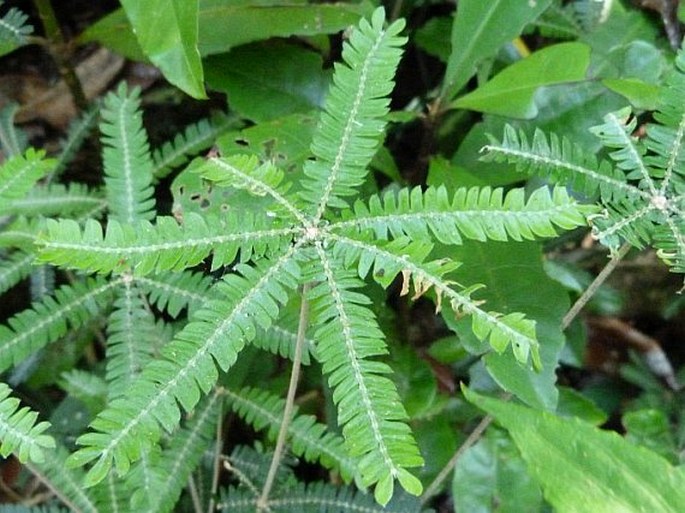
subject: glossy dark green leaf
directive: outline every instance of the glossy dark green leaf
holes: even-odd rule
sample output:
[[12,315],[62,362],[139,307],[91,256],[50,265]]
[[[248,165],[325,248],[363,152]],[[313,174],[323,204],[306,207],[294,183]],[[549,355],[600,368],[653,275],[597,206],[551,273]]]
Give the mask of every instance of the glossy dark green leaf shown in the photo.
[[452,494],[455,512],[484,513],[515,513],[539,511],[542,501],[542,496],[539,485],[527,473],[526,464],[512,440],[503,431],[490,429],[478,443],[467,450],[459,460],[455,468],[452,485]]
[[641,513],[645,512],[680,513],[685,510],[685,470],[671,465],[659,455],[642,447],[635,446],[614,432],[603,431],[590,424],[577,419],[564,419],[548,413],[479,395],[465,388],[467,398],[494,417],[496,421],[508,430],[527,464],[530,472],[541,484],[547,501],[559,512],[586,513]]
[[328,88],[330,74],[323,71],[321,57],[316,53],[298,46],[283,44],[266,45],[254,44],[241,46],[228,53],[211,56],[205,60],[207,83],[212,89],[226,93],[230,107],[245,117],[257,122],[275,119],[286,115],[319,109],[323,104],[323,100]]
[[534,20],[551,4],[551,0],[522,1],[500,0],[461,0],[458,5],[457,13],[454,20],[451,37],[452,51],[447,63],[447,68],[441,94],[441,98],[452,99],[476,72],[476,67],[483,59],[493,56],[501,46],[518,36],[526,24]]
[[301,172],[302,163],[311,155],[310,144],[316,125],[316,117],[300,114],[295,114],[285,117],[257,124],[239,131],[233,131],[221,136],[217,140],[216,145],[221,154],[225,156],[240,154],[250,154],[264,160],[268,159],[285,172],[287,177],[294,181],[294,174]]
[[195,98],[205,98],[202,64],[198,48],[198,20],[199,0],[147,0],[143,2],[136,0],[122,0],[122,4],[143,52],[162,72],[168,81]]
[[534,101],[534,94],[540,87],[569,82],[584,80],[590,61],[590,47],[581,43],[563,43],[547,47],[509,66],[489,81],[472,92],[457,99],[451,106],[458,108],[462,108],[517,118],[531,119],[539,112]]
[[677,450],[670,423],[664,411],[650,408],[627,412],[622,419],[622,423],[627,430],[626,438],[635,443],[643,446],[652,450],[666,458],[673,463],[677,462]]
[[[245,2],[233,0],[200,0],[198,16],[199,36],[198,49],[202,56],[226,52],[239,45],[274,37],[305,36],[336,33],[356,23],[362,15],[371,13],[371,6],[365,2],[356,4],[346,3],[315,4],[295,3],[283,0]],[[81,42],[96,41],[121,54],[135,60],[142,60],[144,55],[139,46],[124,13],[118,10],[107,16],[84,32],[80,38]]]
[[[559,327],[561,319],[570,305],[566,291],[557,283],[548,278],[542,266],[542,255],[540,245],[536,243],[488,243],[469,243],[450,249],[450,256],[463,264],[455,273],[455,279],[464,283],[481,283],[486,286],[478,297],[487,300],[481,308],[506,314],[512,312],[522,312],[538,323],[536,327],[543,367],[538,374],[517,363],[510,350],[500,354],[489,352],[484,358],[486,368],[499,385],[532,406],[554,410],[557,403],[558,393],[555,387],[556,377],[555,370],[564,339]],[[477,352],[487,350],[486,346],[478,343],[471,331],[468,319],[456,320],[445,314],[446,321],[455,328],[463,343]]]

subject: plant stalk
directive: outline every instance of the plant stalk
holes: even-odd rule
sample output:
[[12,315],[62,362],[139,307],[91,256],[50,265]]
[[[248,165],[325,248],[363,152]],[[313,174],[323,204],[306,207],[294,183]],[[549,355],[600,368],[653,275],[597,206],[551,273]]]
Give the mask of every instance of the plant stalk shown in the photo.
[[463,454],[467,450],[478,441],[493,420],[493,416],[486,415],[473,430],[433,481],[427,488],[422,495],[420,499],[421,504],[425,504],[428,500],[438,493],[444,481],[452,471],[456,465],[459,459]]
[[618,251],[604,267],[594,280],[576,301],[561,321],[561,330],[564,332],[579,313],[615,269],[621,260],[624,258],[631,248],[630,244],[626,242],[622,245]]
[[67,45],[50,0],[32,0],[39,14],[45,33],[46,37],[49,42],[47,47],[52,57],[57,64],[60,75],[67,85],[72,95],[75,105],[80,112],[88,108],[88,102],[79,79],[71,62],[71,58],[70,53],[67,49]]
[[304,284],[301,295],[302,299],[299,315],[298,327],[295,350],[293,360],[293,366],[290,378],[282,420],[273,457],[262,492],[257,502],[257,511],[263,511],[268,509],[268,498],[275,479],[278,468],[282,459],[289,427],[291,422],[294,408],[295,397],[300,373],[302,357],[302,353],[305,342],[305,333],[307,328],[309,316],[309,304],[306,297],[309,288],[309,284]]
[[216,432],[215,449],[213,465],[213,470],[210,493],[207,510],[207,513],[212,513],[215,509],[215,498],[218,490],[219,478],[221,467],[222,441],[223,423],[222,421],[223,417],[223,398],[222,398],[219,406],[218,417]]

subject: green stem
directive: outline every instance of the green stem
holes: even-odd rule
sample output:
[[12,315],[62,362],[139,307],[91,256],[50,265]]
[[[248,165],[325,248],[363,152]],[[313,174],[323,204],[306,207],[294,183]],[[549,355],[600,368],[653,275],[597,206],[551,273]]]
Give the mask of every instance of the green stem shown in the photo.
[[75,104],[78,110],[84,110],[88,107],[88,102],[80,82],[71,61],[65,40],[50,0],[33,0],[40,17],[47,38],[50,43],[48,47],[51,55],[57,64],[61,76],[67,85],[72,95]]
[[615,269],[619,263],[631,249],[630,243],[624,243],[618,251],[604,267],[594,280],[576,301],[567,313],[562,320],[561,327],[562,331],[566,330],[571,323],[601,286]]
[[306,296],[309,289],[309,284],[304,284],[301,295],[302,301],[300,309],[296,344],[293,359],[293,365],[281,424],[274,453],[264,486],[257,502],[257,511],[264,511],[268,509],[268,498],[275,479],[278,468],[280,465],[290,424],[292,419],[296,392],[300,373],[303,348],[305,344],[305,333],[307,328],[309,315],[309,305]]

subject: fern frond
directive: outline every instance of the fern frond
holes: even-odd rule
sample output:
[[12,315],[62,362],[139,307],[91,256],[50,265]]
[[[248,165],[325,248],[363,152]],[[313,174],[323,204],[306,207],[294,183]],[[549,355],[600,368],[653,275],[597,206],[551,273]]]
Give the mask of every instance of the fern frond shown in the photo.
[[67,326],[78,328],[97,315],[104,304],[109,301],[112,290],[117,288],[121,283],[121,278],[108,281],[90,279],[82,283],[78,281],[72,285],[65,285],[56,290],[54,295],[32,304],[32,307],[19,313],[8,320],[6,325],[0,325],[0,373],[17,364],[39,349],[67,334]]
[[160,180],[168,175],[176,168],[188,162],[189,158],[210,147],[218,136],[234,127],[236,123],[236,119],[223,114],[219,114],[209,119],[203,119],[186,127],[183,132],[176,135],[173,141],[166,142],[162,147],[153,151],[153,175],[156,180]]
[[10,102],[0,109],[0,146],[6,159],[22,154],[28,145],[28,137],[25,132],[14,124],[14,119],[16,114],[20,107],[18,103]]
[[187,271],[176,273],[163,273],[150,276],[133,278],[134,282],[148,294],[150,303],[169,314],[172,318],[176,318],[182,309],[187,308],[192,312],[213,298],[209,291],[213,282],[212,278],[201,273],[195,273]]
[[0,248],[6,247],[25,251],[31,253],[35,250],[35,243],[37,236],[42,230],[44,223],[42,219],[34,220],[36,219],[29,220],[24,217],[19,217],[7,225],[4,229],[0,230]]
[[153,353],[156,348],[155,340],[157,335],[154,317],[140,296],[140,291],[125,278],[117,298],[114,302],[113,309],[110,314],[107,330],[107,355],[106,378],[109,386],[108,395],[110,400],[128,393],[131,385],[144,367],[152,358]]
[[56,163],[52,173],[53,176],[58,176],[73,159],[87,137],[94,127],[98,118],[99,110],[98,106],[93,106],[82,113],[69,124],[66,139],[62,141],[61,150],[56,159]]
[[0,215],[52,216],[59,215],[64,217],[89,213],[95,210],[103,210],[107,206],[107,202],[98,191],[91,191],[84,184],[72,183],[68,186],[60,184],[53,184],[35,187],[24,197],[6,201],[0,204]]
[[121,513],[129,510],[129,497],[130,491],[128,490],[124,481],[119,479],[114,475],[110,474],[96,486],[88,491],[93,498],[98,506],[99,513]]
[[317,222],[321,218],[326,207],[346,207],[346,202],[340,198],[357,194],[356,187],[362,183],[367,173],[367,167],[380,144],[389,103],[388,97],[394,85],[393,78],[405,39],[397,36],[404,26],[402,19],[392,23],[387,29],[383,28],[385,17],[382,9],[376,9],[370,23],[363,19],[344,45],[342,54],[344,63],[336,66],[333,81],[311,147],[315,160],[306,162],[304,169],[307,179],[303,181],[302,197],[317,208],[315,216]]
[[182,429],[175,431],[169,447],[164,449],[159,457],[151,466],[150,481],[130,480],[135,490],[131,498],[131,506],[137,513],[166,513],[172,511],[193,470],[197,467],[204,453],[211,444],[223,398],[223,391],[217,390],[206,398],[195,408]]
[[256,156],[236,155],[231,157],[219,158],[211,158],[207,160],[196,160],[197,166],[191,166],[192,171],[198,173],[205,179],[222,187],[230,187],[245,190],[256,196],[268,196],[273,199],[276,208],[270,214],[267,210],[266,215],[271,217],[286,216],[303,224],[307,224],[307,220],[301,212],[285,195],[291,186],[290,182],[284,182],[284,173],[270,162],[260,163]]
[[[407,494],[399,493],[386,505],[382,506],[375,502],[371,495],[356,492],[350,487],[335,487],[327,483],[316,482],[308,485],[301,483],[276,489],[267,502],[268,511],[275,513],[417,513],[423,511],[418,499]],[[230,488],[226,490],[221,490],[221,496],[218,506],[224,513],[255,513],[258,498],[248,489],[242,488]]]
[[358,261],[359,275],[364,278],[373,265],[374,271],[372,275],[377,282],[386,287],[390,284],[388,276],[394,277],[401,272],[403,276],[402,294],[407,294],[413,286],[415,299],[432,289],[436,295],[436,310],[440,311],[446,302],[456,315],[467,314],[472,316],[472,328],[475,335],[481,340],[488,340],[493,349],[501,353],[511,344],[516,359],[525,365],[531,357],[534,369],[541,368],[539,345],[535,333],[535,322],[525,318],[524,315],[516,312],[505,315],[484,310],[480,306],[484,301],[471,298],[472,294],[482,286],[474,285],[458,290],[454,290],[455,283],[443,277],[458,267],[458,263],[447,260],[432,261],[424,263],[423,259],[430,248],[422,253],[415,242],[410,244],[405,240],[399,239],[384,245],[335,234],[331,234],[331,238],[337,244],[336,251],[349,261]]
[[[26,23],[28,16],[16,8],[12,7],[4,16],[0,18],[0,57],[27,43],[27,38],[33,31],[33,27]],[[0,2],[0,7],[2,6],[2,2]]]
[[103,378],[90,372],[83,371],[78,369],[72,369],[69,371],[62,373],[59,382],[60,387],[71,396],[81,401],[88,409],[90,413],[94,415],[103,409],[106,403],[108,390],[107,383]]
[[180,421],[180,407],[189,412],[199,400],[201,392],[209,392],[218,378],[217,364],[224,372],[234,363],[240,350],[255,337],[257,325],[266,329],[279,314],[279,306],[286,303],[289,291],[298,285],[299,268],[293,258],[298,246],[293,246],[276,260],[253,267],[242,264],[236,266],[236,273],[227,275],[213,287],[223,298],[208,302],[173,340],[162,349],[161,356],[144,368],[141,376],[131,387],[130,393],[115,401],[90,424],[95,431],[81,436],[77,442],[84,447],[70,457],[71,465],[83,465],[97,458],[97,463],[90,469],[86,483],[92,485],[102,480],[114,461],[120,475],[128,471],[131,462],[138,459],[144,449],[160,438],[160,426],[170,432]]
[[103,147],[103,161],[105,173],[106,194],[111,218],[129,224],[142,219],[149,220],[155,216],[155,200],[153,195],[152,174],[153,165],[146,132],[143,126],[139,97],[140,93],[138,89],[128,91],[126,85],[122,82],[115,93],[111,92],[106,96],[101,114],[102,118],[100,125]]
[[665,85],[661,89],[661,94],[658,111],[654,113],[654,119],[661,124],[648,124],[647,131],[646,145],[656,158],[648,156],[647,160],[649,164],[663,171],[663,178],[659,190],[662,195],[673,185],[674,192],[681,197],[685,192],[685,108],[682,104],[682,96],[685,92],[685,52],[681,50],[675,60],[675,68],[667,77]]
[[[294,356],[297,336],[297,327],[299,319],[293,312],[286,310],[275,323],[271,325],[269,329],[260,331],[253,341],[253,346],[263,350],[293,361]],[[316,356],[315,341],[310,337],[306,336],[304,342],[301,357],[303,365],[309,365],[311,360],[311,356]]]
[[341,262],[332,261],[318,245],[317,254],[322,269],[313,280],[318,283],[310,291],[312,322],[316,326],[317,354],[333,391],[333,400],[337,405],[338,421],[342,426],[346,444],[351,456],[359,459],[358,471],[365,486],[376,484],[375,495],[380,503],[385,504],[393,494],[394,480],[398,479],[403,487],[416,494],[420,493],[421,483],[405,469],[409,467],[421,466],[423,462],[406,420],[407,416],[393,382],[383,375],[391,373],[391,369],[384,363],[369,358],[388,353],[383,335],[368,304],[371,300],[353,289],[362,287],[362,282],[351,272],[342,269]]
[[8,257],[0,259],[0,294],[5,292],[27,277],[30,273],[32,268],[32,264],[35,259],[35,255],[21,251],[17,251],[10,254]]
[[685,273],[685,221],[670,220],[668,224],[658,229],[654,235],[656,248],[660,257],[670,266],[673,272]]
[[550,134],[549,139],[541,130],[536,130],[531,144],[523,131],[518,132],[513,127],[506,125],[502,142],[490,137],[490,143],[481,150],[486,153],[481,160],[516,164],[517,170],[538,175],[554,181],[567,184],[579,192],[591,196],[599,192],[602,198],[608,201],[617,201],[626,197],[633,198],[642,194],[626,183],[626,175],[618,168],[614,168],[606,161],[599,161],[591,154],[564,138],[560,139],[554,134]]
[[536,189],[526,199],[524,189],[512,189],[504,196],[503,189],[478,188],[458,189],[451,200],[446,189],[442,187],[430,187],[424,192],[418,187],[385,194],[382,198],[376,195],[372,196],[367,204],[357,200],[354,206],[354,214],[348,210],[345,221],[331,221],[331,230],[350,227],[360,230],[372,228],[377,238],[387,239],[389,234],[394,238],[407,236],[415,240],[429,240],[429,231],[441,242],[447,244],[460,244],[463,237],[480,241],[491,240],[532,240],[538,237],[552,237],[558,235],[555,226],[567,230],[586,224],[583,212],[591,212],[591,207],[581,206],[569,196],[564,188],[557,187],[551,193],[547,187]]
[[44,433],[51,425],[47,422],[37,422],[38,413],[31,410],[27,407],[19,408],[20,400],[10,396],[11,390],[5,383],[0,383],[0,455],[6,457],[12,453],[22,462],[30,461],[37,462],[45,461],[45,449],[55,448],[55,442],[52,437]]
[[104,235],[100,223],[93,220],[87,221],[83,230],[72,220],[46,220],[47,233],[38,242],[41,248],[38,256],[40,261],[96,272],[121,272],[133,268],[135,276],[140,276],[156,271],[179,270],[199,264],[209,255],[213,254],[212,271],[234,261],[239,252],[241,261],[264,255],[289,243],[293,235],[301,230],[297,228],[271,228],[271,220],[251,215],[232,213],[220,220],[212,217],[203,218],[197,214],[189,213],[181,226],[173,217],[158,217],[154,226],[145,220],[130,226],[110,219]]
[[62,445],[58,444],[56,448],[45,452],[45,458],[41,462],[28,464],[32,474],[34,475],[50,489],[60,501],[68,507],[70,512],[93,513],[100,513],[94,499],[88,491],[82,487],[83,472],[78,470],[65,468],[65,462],[68,452]]
[[16,155],[4,162],[0,168],[0,205],[10,200],[23,197],[35,184],[36,182],[50,172],[54,165],[54,159],[44,159],[45,152],[30,148],[22,155]]
[[644,180],[650,194],[654,194],[656,190],[644,159],[647,148],[639,142],[638,138],[632,135],[635,131],[637,126],[637,119],[631,115],[630,107],[608,114],[604,118],[604,123],[591,128],[590,131],[602,141],[605,147],[613,150],[609,155],[616,164],[619,169],[626,173],[625,179]]
[[[308,461],[320,461],[324,467],[338,471],[343,479],[349,483],[356,474],[356,461],[348,456],[343,446],[343,439],[337,435],[328,431],[325,425],[318,423],[312,415],[298,415],[295,411],[295,416],[289,427],[288,433],[292,452],[297,456],[302,456]],[[228,389],[224,391],[229,400],[230,407],[246,422],[258,430],[267,428],[269,438],[275,440],[281,425],[285,401],[265,390],[256,389],[247,387],[239,390]]]

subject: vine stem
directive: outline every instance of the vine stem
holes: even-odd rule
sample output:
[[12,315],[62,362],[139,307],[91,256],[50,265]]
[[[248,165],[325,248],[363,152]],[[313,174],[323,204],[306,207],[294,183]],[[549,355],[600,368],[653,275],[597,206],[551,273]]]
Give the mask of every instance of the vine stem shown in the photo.
[[451,458],[421,496],[420,500],[421,504],[424,504],[439,491],[444,481],[452,471],[462,454],[478,441],[493,420],[493,416],[486,415],[473,430]]
[[619,249],[611,258],[611,259],[604,267],[593,281],[576,301],[563,318],[561,324],[561,330],[565,331],[571,323],[577,316],[583,308],[615,269],[621,260],[624,258],[631,248],[630,244],[626,242]]
[[263,511],[268,509],[268,498],[275,479],[278,468],[282,459],[288,431],[292,418],[294,407],[295,397],[300,373],[302,357],[302,353],[305,342],[305,333],[307,328],[309,316],[309,304],[306,297],[309,288],[309,284],[304,284],[301,295],[302,299],[300,309],[297,335],[291,375],[281,424],[274,453],[264,486],[257,502],[257,511]]

